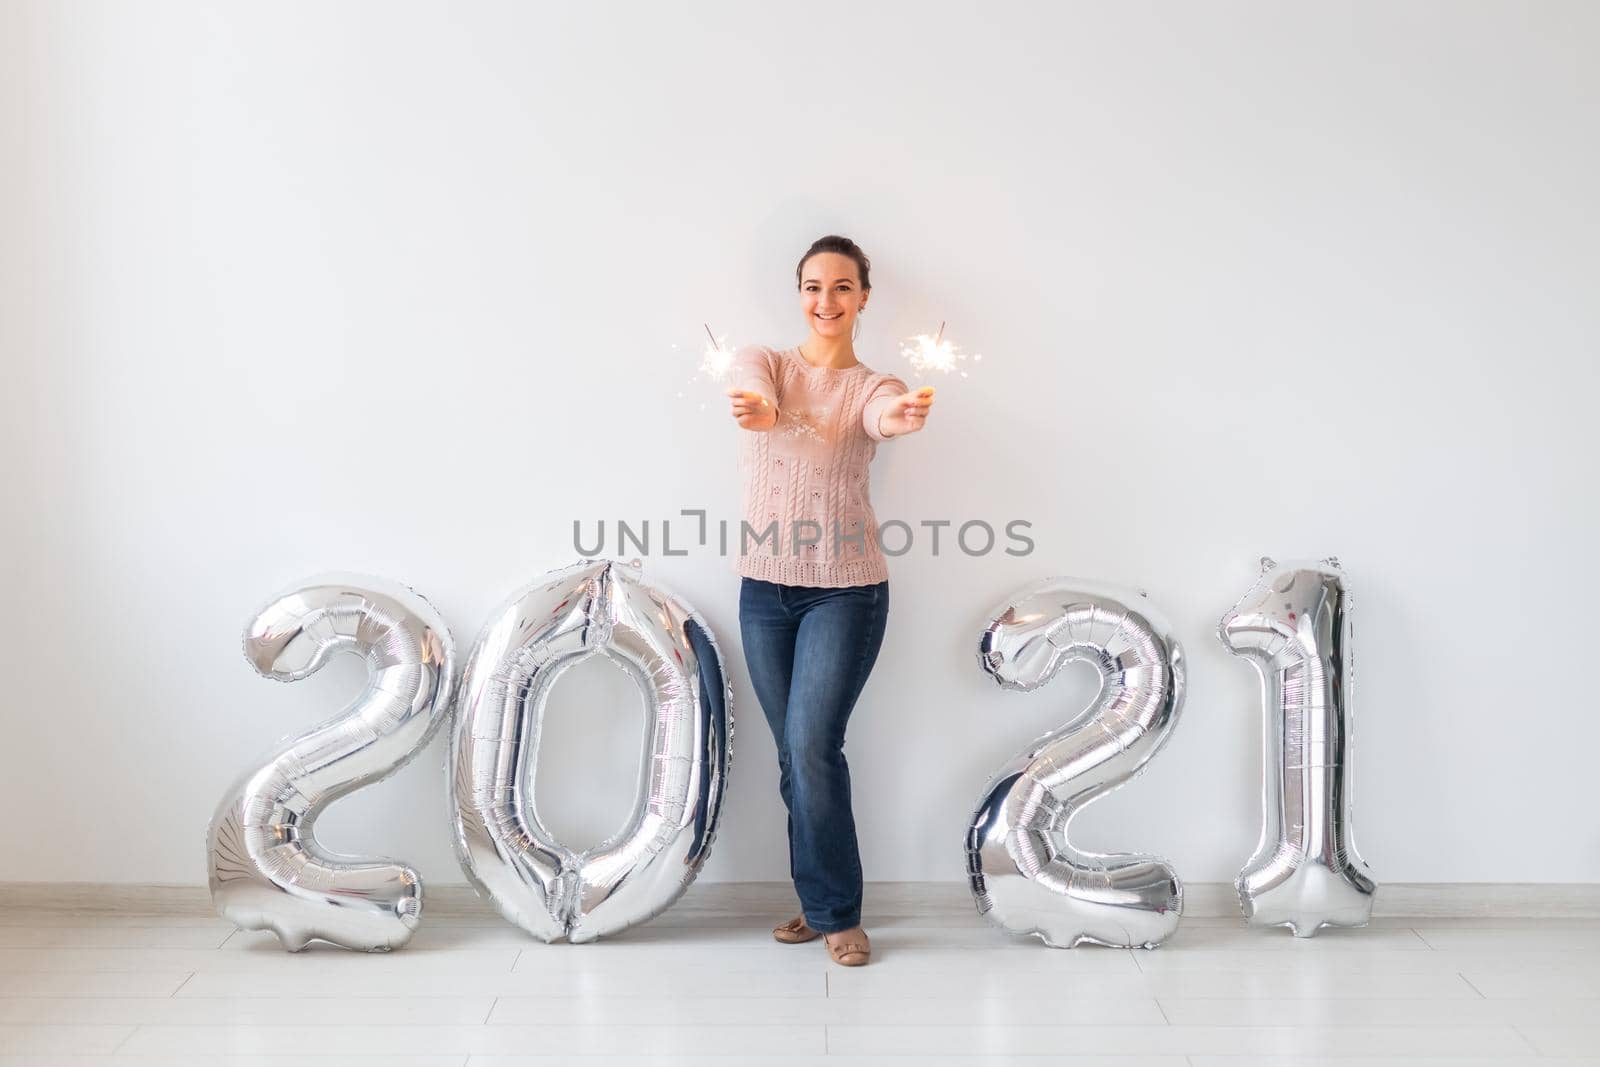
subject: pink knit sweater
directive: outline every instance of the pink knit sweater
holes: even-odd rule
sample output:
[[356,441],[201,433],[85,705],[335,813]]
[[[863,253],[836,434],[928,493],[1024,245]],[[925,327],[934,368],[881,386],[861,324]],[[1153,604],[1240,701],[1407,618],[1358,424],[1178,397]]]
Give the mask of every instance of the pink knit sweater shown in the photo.
[[895,397],[908,391],[905,381],[861,364],[845,369],[812,367],[797,350],[749,346],[737,351],[732,380],[735,388],[759,392],[778,406],[778,423],[768,432],[741,430],[739,465],[743,486],[743,526],[733,541],[736,574],[785,585],[840,587],[874,584],[888,579],[887,565],[878,545],[878,527],[869,499],[868,467],[879,442],[894,436],[880,432],[877,421]]

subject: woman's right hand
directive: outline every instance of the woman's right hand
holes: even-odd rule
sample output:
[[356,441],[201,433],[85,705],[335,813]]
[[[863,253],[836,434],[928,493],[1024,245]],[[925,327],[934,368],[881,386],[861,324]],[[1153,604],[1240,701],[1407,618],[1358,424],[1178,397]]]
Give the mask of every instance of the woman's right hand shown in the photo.
[[731,398],[731,413],[741,428],[756,431],[766,431],[771,429],[777,422],[777,409],[766,397],[757,392],[728,388],[725,393]]

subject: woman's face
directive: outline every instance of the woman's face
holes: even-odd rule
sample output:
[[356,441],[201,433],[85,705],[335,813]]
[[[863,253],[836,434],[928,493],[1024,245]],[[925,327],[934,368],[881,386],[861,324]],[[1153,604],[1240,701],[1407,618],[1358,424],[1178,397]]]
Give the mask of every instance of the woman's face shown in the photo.
[[801,307],[807,316],[811,329],[820,337],[849,339],[852,335],[857,315],[865,306],[869,292],[861,289],[856,262],[850,257],[839,253],[821,252],[810,257],[802,264],[800,289]]

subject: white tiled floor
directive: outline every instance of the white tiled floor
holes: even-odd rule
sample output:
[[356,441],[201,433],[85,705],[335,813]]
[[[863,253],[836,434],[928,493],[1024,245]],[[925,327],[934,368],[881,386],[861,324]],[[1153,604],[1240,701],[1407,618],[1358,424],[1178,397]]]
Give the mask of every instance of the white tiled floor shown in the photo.
[[589,946],[541,945],[493,917],[430,915],[410,946],[392,955],[366,956],[320,946],[289,956],[265,935],[237,933],[215,918],[8,910],[0,919],[0,1065],[126,1064],[193,1065],[383,1064],[387,1067],[507,1067],[583,1057],[586,1065],[697,1064],[710,1057],[787,1066],[867,1064],[902,1055],[933,1066],[1024,1063],[1130,1067],[1252,1067],[1267,1064],[1407,1065],[1568,1063],[1600,1066],[1600,920],[1378,920],[1369,928],[1295,940],[1284,930],[1246,931],[1233,919],[1188,918],[1170,943],[1155,951],[1055,950],[1000,934],[968,910],[899,908],[873,917],[874,963],[854,970],[831,965],[820,943],[782,947],[767,932],[790,913],[769,906],[721,915],[687,906],[618,938]]

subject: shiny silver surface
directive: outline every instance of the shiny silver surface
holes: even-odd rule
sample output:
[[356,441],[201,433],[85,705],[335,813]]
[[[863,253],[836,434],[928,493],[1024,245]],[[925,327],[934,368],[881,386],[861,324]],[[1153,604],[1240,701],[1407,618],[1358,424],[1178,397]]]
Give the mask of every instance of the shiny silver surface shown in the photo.
[[1052,578],[1019,591],[993,612],[980,640],[979,663],[1004,689],[1033,690],[1049,682],[1068,662],[1090,662],[1101,675],[1101,691],[1086,713],[1029,744],[989,781],[978,804],[966,836],[969,882],[980,912],[1011,934],[1034,935],[1053,947],[1071,947],[1084,942],[1119,947],[1155,947],[1175,931],[1182,911],[1182,884],[1168,862],[1151,855],[1090,853],[1073,846],[1067,837],[1070,821],[1083,807],[1136,776],[1161,747],[1179,715],[1184,692],[1184,659],[1170,627],[1133,591],[1075,578]]
[[291,952],[316,939],[357,950],[386,951],[406,944],[419,921],[423,891],[417,871],[395,860],[363,860],[329,854],[318,847],[313,834],[316,816],[332,800],[388,776],[411,758],[448,714],[455,674],[454,645],[448,629],[434,608],[410,588],[379,578],[330,573],[273,599],[249,624],[244,635],[244,654],[260,674],[281,681],[296,681],[315,673],[337,652],[347,651],[365,659],[369,674],[363,691],[334,718],[304,734],[288,738],[265,765],[244,775],[223,798],[208,829],[209,881],[213,899],[221,915],[242,929],[270,929]]
[[1345,578],[1336,560],[1281,565],[1264,558],[1258,581],[1219,625],[1218,634],[1224,646],[1253,665],[1261,679],[1265,717],[1263,765],[1263,827],[1259,844],[1237,878],[1236,887],[1248,926],[1288,926],[1297,937],[1312,937],[1322,926],[1361,926],[1369,922],[1376,887],[1351,838],[1348,775],[1351,663],[1349,601]]
[[[647,920],[670,906],[698,874],[715,836],[731,756],[732,696],[716,642],[701,617],[679,598],[645,583],[634,568],[609,561],[586,560],[546,575],[510,598],[482,632],[465,667],[452,748],[451,790],[457,853],[470,879],[509,921],[542,940],[590,941]],[[534,784],[541,727],[549,692],[563,671],[594,654],[606,656],[628,672],[643,693],[647,720],[636,804],[628,824],[602,845],[578,854],[557,841],[539,819]]]

